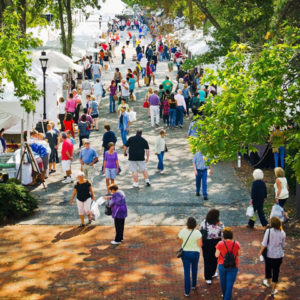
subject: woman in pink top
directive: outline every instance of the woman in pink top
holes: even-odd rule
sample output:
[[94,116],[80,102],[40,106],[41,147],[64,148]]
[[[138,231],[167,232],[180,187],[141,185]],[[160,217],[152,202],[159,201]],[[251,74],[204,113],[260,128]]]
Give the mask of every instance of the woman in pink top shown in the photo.
[[66,103],[66,111],[73,114],[73,118],[74,116],[77,104],[72,93],[70,93],[69,96],[69,98]]

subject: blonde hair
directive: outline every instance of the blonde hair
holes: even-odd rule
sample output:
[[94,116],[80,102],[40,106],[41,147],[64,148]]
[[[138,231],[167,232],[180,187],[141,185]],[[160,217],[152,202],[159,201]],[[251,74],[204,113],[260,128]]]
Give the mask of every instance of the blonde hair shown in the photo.
[[278,167],[274,169],[274,171],[276,178],[278,178],[285,177],[285,173],[283,169],[280,167]]
[[148,88],[148,92],[152,94],[153,93],[153,89],[152,88]]

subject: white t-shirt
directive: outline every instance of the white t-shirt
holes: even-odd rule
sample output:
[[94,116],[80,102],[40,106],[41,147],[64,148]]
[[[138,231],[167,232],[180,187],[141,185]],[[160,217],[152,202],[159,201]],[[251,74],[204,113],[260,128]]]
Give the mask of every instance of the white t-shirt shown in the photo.
[[101,95],[102,95],[102,84],[100,81],[99,83],[95,83],[94,88],[94,95],[98,96]]
[[144,57],[143,57],[140,62],[140,64],[142,68],[146,68],[148,60]]
[[94,75],[100,75],[100,70],[101,66],[98,64],[93,64],[92,66],[92,70]]
[[58,108],[59,114],[65,114],[65,102],[59,102]]
[[183,250],[186,251],[193,251],[200,252],[200,249],[198,245],[198,240],[203,237],[199,230],[195,229],[194,230],[191,235],[185,246],[184,245],[187,239],[191,232],[192,231],[186,228],[185,228],[181,230],[178,235],[179,238],[182,239],[182,247],[184,246]]
[[90,63],[89,60],[85,60],[84,63],[84,69],[86,70],[90,67]]
[[121,88],[121,96],[126,96],[124,97],[129,96],[130,92],[129,93],[129,86],[127,82],[126,81],[125,85],[128,89],[125,89],[122,84],[121,82],[119,85]]
[[[278,198],[279,199],[285,199],[289,198],[289,192],[287,188],[287,179],[284,177],[279,177],[281,178],[277,178],[280,180],[281,184],[281,192]],[[275,182],[274,186],[275,190],[275,197],[277,197],[278,187],[277,189],[277,185]]]

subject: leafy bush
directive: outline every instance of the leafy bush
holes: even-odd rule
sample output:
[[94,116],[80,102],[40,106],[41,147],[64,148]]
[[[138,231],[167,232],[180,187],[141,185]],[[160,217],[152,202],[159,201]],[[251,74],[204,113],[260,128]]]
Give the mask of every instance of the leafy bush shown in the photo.
[[33,197],[27,188],[22,185],[16,183],[12,181],[10,181],[7,183],[0,184],[0,220],[3,220],[4,217],[18,219],[22,217],[27,216],[37,207],[37,199]]

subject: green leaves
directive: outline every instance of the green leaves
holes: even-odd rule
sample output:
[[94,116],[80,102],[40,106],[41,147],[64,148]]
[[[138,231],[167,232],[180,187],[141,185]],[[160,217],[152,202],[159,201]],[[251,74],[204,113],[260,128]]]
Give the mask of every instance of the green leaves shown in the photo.
[[14,83],[15,90],[14,93],[19,98],[23,106],[27,112],[34,111],[35,107],[34,102],[38,101],[42,93],[37,88],[35,84],[35,79],[26,73],[30,69],[32,60],[29,57],[30,52],[26,49],[37,47],[40,43],[39,39],[35,39],[29,34],[23,34],[20,29],[19,22],[20,17],[16,11],[10,7],[5,10],[3,16],[2,31],[0,31],[0,86],[2,86],[4,78]]
[[[289,126],[291,120],[299,123],[300,90],[299,83],[299,72],[291,62],[300,50],[300,45],[293,46],[286,44],[275,44],[270,43],[263,46],[261,53],[255,52],[251,54],[250,48],[243,45],[234,45],[226,57],[222,67],[215,72],[211,70],[206,70],[203,82],[215,83],[224,90],[214,98],[209,98],[204,108],[205,118],[198,120],[198,128],[201,128],[196,139],[189,139],[193,151],[199,150],[209,157],[217,157],[217,160],[235,159],[238,152],[246,152],[248,148],[255,151],[255,145],[264,144],[268,139],[270,131],[273,125]],[[300,143],[299,133],[289,129],[288,133],[291,149],[297,149],[297,154],[289,159],[300,181]]]

